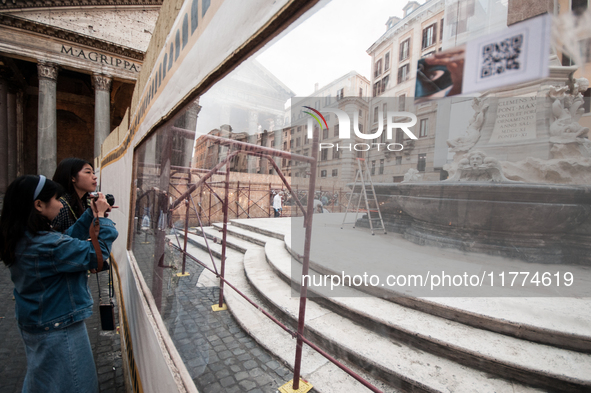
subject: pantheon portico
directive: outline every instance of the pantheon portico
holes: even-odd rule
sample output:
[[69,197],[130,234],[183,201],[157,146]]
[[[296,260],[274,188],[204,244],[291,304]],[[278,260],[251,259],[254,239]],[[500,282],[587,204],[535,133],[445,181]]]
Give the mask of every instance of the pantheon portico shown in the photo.
[[18,175],[36,173],[52,177],[58,161],[74,155],[92,162],[100,153],[101,144],[113,129],[121,124],[130,105],[134,87],[163,0],[112,1],[79,1],[73,0],[47,1],[8,0],[0,4],[0,194],[4,193],[9,183]]

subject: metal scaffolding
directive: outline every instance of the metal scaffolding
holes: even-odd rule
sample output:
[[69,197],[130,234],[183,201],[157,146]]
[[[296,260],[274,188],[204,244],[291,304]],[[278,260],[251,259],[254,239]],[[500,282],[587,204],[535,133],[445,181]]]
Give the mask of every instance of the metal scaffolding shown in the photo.
[[[311,157],[299,155],[266,147],[209,135],[203,136],[218,144],[231,147],[225,158],[209,171],[197,170],[201,176],[196,183],[191,184],[191,174],[195,169],[168,166],[165,176],[161,175],[166,171],[161,170],[160,181],[167,177],[169,181],[173,179],[188,179],[186,191],[182,192],[174,185],[169,185],[181,195],[171,202],[169,193],[163,191],[162,183],[160,190],[151,190],[137,197],[138,202],[143,198],[155,198],[158,202],[155,206],[166,209],[170,221],[173,212],[183,206],[185,207],[184,228],[185,234],[182,248],[177,236],[177,245],[165,238],[164,231],[159,231],[156,243],[156,255],[160,255],[157,248],[165,243],[182,254],[182,275],[184,275],[187,257],[213,273],[219,278],[219,293],[218,308],[223,306],[224,286],[228,286],[289,334],[296,339],[296,352],[294,364],[293,391],[300,389],[300,382],[303,344],[305,343],[372,391],[381,392],[379,390],[349,368],[331,356],[304,336],[308,284],[303,279],[300,285],[300,299],[297,332],[282,323],[225,279],[226,245],[227,229],[230,213],[237,217],[250,217],[250,203],[246,209],[236,202],[233,211],[229,200],[230,188],[230,163],[240,153],[265,159],[272,165],[287,191],[295,198],[296,214],[301,213],[304,217],[305,237],[302,267],[302,276],[308,275],[310,258],[314,205],[319,139],[319,132],[317,128],[314,132]],[[205,233],[202,215],[211,219],[212,215],[212,204],[208,204],[210,211],[206,214],[192,195],[198,189],[208,189],[210,198],[214,197],[217,201],[213,206],[223,211],[222,248],[220,267],[216,265],[207,237],[203,236],[213,268],[208,267],[205,263],[187,252],[190,212],[194,211],[203,235]],[[309,163],[311,167],[307,190],[293,189],[274,160],[276,157]],[[216,174],[223,174],[225,178],[224,185],[225,192],[222,198],[214,189],[213,185],[207,182]],[[234,189],[239,193],[250,193],[251,187],[238,184]],[[305,208],[299,197],[302,190],[307,197]],[[157,263],[158,268],[166,268],[162,258]],[[172,131],[187,132],[172,126]],[[225,172],[218,172],[225,166]],[[262,208],[255,201],[256,208]],[[159,288],[152,288],[161,291],[161,283]],[[345,195],[341,190],[339,195]],[[249,203],[252,198],[248,195]],[[167,226],[172,226],[168,221]]]

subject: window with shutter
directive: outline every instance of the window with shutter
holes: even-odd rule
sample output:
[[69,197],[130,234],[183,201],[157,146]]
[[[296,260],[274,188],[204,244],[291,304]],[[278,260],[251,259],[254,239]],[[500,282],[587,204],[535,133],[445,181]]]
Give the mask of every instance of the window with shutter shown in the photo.
[[422,49],[424,49],[434,44],[436,40],[436,23],[434,23],[423,30],[422,45]]
[[408,58],[409,56],[410,38],[408,38],[400,44],[399,60],[402,61]]
[[398,73],[398,83],[401,83],[407,80],[408,79],[409,69],[409,64],[406,64],[399,68]]

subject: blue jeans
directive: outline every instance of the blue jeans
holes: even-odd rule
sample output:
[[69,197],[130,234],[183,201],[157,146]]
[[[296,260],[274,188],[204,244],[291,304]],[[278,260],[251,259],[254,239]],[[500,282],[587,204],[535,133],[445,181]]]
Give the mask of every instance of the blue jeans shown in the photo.
[[27,393],[43,392],[48,393],[98,393],[98,382],[95,364],[88,335],[84,321],[80,321],[64,328],[41,333],[31,333],[21,330],[21,335],[25,345],[27,361],[27,371],[22,392]]

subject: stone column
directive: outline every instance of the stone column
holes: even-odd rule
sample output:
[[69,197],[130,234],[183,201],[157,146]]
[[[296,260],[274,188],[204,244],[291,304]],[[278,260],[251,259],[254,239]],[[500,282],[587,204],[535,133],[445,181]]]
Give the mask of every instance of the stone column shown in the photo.
[[[248,138],[248,142],[253,144],[257,144],[259,131],[258,128],[258,121],[259,115],[257,111],[251,110],[248,113],[248,132],[249,136]],[[247,161],[247,173],[257,173],[259,168],[259,163],[264,160],[257,157],[252,156],[248,156]]]
[[8,180],[9,184],[16,179],[17,173],[17,111],[16,107],[17,97],[16,92],[9,91],[7,97],[7,119],[8,141],[7,145],[8,149],[7,155],[8,163]]
[[[247,169],[248,173],[257,173],[258,171],[259,162],[260,158],[252,156],[248,156],[247,163]],[[247,141],[248,143],[256,145],[258,141],[258,135],[256,132],[255,134],[249,135]]]
[[0,75],[0,194],[4,194],[9,184],[8,171],[8,128],[7,113],[8,103],[7,105],[8,87],[6,81]]
[[92,83],[95,90],[95,107],[94,130],[94,158],[101,156],[101,145],[109,135],[111,130],[110,117],[110,95],[112,80],[110,76],[97,74],[92,74]]
[[[199,102],[199,97],[185,107],[185,112],[175,121],[174,126],[180,128],[195,132],[196,130],[198,115],[201,109]],[[180,142],[178,149],[182,152],[181,157],[173,157],[173,165],[185,166],[187,167],[191,166],[191,158],[193,153],[195,138],[184,135],[178,135]]]
[[37,158],[37,172],[51,178],[55,171],[57,164],[57,129],[56,116],[57,79],[58,69],[57,65],[50,63],[44,63],[40,62],[37,66],[38,70],[39,84],[38,107],[38,135]]
[[25,93],[22,89],[16,93],[16,136],[17,148],[16,152],[17,172],[17,176],[25,175],[24,156],[24,103]]
[[[282,150],[283,138],[283,131],[282,129],[278,129],[274,131],[274,145],[273,147],[277,150]],[[279,157],[275,157],[274,160],[278,167],[281,168],[282,166],[282,159]],[[274,174],[277,174],[275,170],[273,170]]]
[[[261,158],[259,162],[260,162],[260,173],[263,174],[267,175],[269,174],[268,169],[269,166],[271,166],[266,159]],[[261,146],[264,147],[268,147],[268,131],[264,130],[261,135]]]

